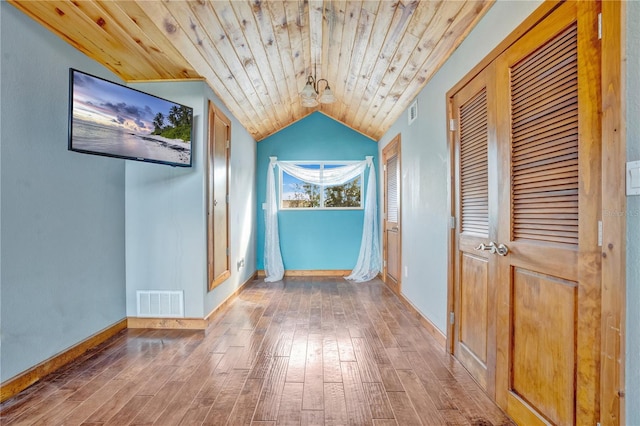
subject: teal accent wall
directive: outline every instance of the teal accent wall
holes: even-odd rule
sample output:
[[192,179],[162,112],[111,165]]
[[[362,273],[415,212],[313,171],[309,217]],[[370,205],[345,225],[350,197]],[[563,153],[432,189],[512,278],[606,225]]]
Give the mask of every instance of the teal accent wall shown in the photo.
[[[266,186],[266,177],[270,156],[277,156],[280,161],[301,161],[364,160],[366,156],[373,156],[376,165],[378,146],[376,142],[368,138],[319,112],[316,112],[258,143],[257,154],[257,198],[258,202],[257,217],[258,228],[257,249],[257,269],[264,270],[264,213],[261,205],[265,202]],[[278,212],[279,220],[280,242],[285,270],[345,270],[352,269],[357,261],[362,233],[364,210],[316,210],[304,211],[282,210]],[[276,182],[279,183],[279,171],[276,175]]]

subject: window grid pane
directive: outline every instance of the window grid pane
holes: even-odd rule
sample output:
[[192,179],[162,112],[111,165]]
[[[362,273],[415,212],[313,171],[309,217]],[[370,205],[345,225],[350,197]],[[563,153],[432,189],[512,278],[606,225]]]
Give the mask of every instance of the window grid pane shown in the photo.
[[334,208],[339,207],[337,208],[361,207],[361,181],[360,177],[357,177],[343,185],[329,186],[324,188],[324,206]]
[[[281,189],[282,193],[282,208],[317,208],[321,206],[321,186],[306,183],[292,176],[285,172],[282,172],[282,185]],[[301,165],[302,167],[309,168],[319,168],[319,165]]]

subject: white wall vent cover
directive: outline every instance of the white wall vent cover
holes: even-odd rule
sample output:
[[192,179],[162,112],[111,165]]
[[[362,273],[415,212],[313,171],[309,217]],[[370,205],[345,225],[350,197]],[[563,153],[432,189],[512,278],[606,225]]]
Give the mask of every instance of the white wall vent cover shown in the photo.
[[162,291],[158,290],[142,291],[137,292],[137,316],[140,317],[184,317],[184,308],[183,291]]
[[411,125],[416,119],[418,115],[418,107],[417,100],[415,100],[408,109],[407,114],[408,112],[408,124]]

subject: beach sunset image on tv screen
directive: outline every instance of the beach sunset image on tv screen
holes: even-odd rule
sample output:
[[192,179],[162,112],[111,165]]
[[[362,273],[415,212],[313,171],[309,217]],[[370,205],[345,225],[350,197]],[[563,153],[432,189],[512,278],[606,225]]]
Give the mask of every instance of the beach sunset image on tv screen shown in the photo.
[[70,126],[69,149],[80,152],[187,167],[191,165],[191,145],[193,112],[192,108],[173,102],[72,69],[70,80]]

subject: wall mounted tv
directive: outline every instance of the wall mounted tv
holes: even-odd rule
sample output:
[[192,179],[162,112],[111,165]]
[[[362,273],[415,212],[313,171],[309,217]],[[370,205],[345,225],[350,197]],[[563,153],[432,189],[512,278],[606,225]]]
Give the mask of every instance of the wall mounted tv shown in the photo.
[[70,69],[69,136],[68,149],[77,152],[185,167],[190,167],[192,163],[193,108],[142,92],[74,69]]

